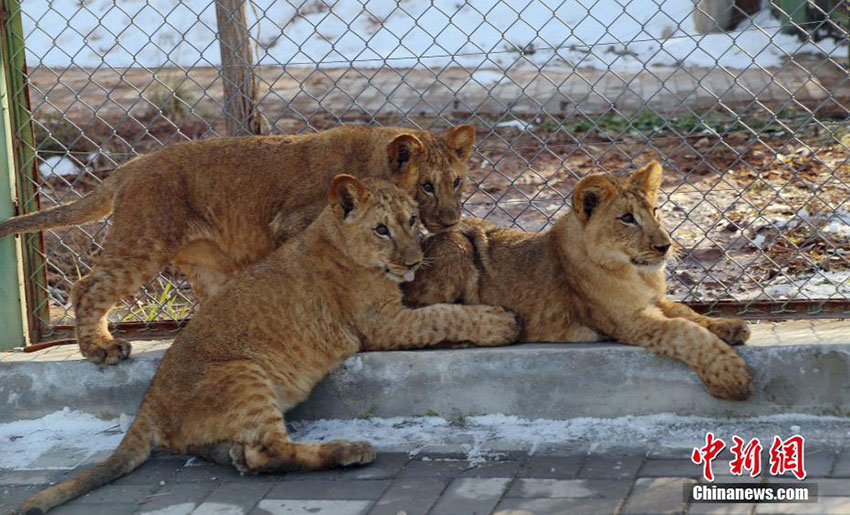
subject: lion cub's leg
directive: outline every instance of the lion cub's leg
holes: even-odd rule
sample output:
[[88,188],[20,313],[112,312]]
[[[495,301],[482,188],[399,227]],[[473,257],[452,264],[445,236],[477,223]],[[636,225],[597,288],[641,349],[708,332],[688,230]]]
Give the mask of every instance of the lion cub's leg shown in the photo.
[[705,316],[696,312],[686,305],[665,299],[658,303],[665,315],[669,317],[675,317],[687,319],[698,324],[707,329],[729,345],[742,345],[750,338],[750,330],[745,320],[734,318],[714,318]]
[[199,387],[205,397],[192,401],[199,411],[186,421],[182,430],[190,439],[188,450],[219,463],[231,463],[242,472],[275,472],[299,469],[313,470],[369,463],[375,459],[375,451],[368,442],[333,441],[317,443],[303,443],[291,441],[286,429],[281,408],[287,409],[297,402],[286,398],[287,384],[275,389],[272,378],[256,363],[248,361],[234,361],[215,365],[209,368],[205,379]]
[[741,400],[749,396],[752,377],[745,363],[734,350],[702,326],[683,318],[667,318],[661,312],[646,311],[627,324],[620,324],[615,328],[612,335],[622,342],[641,346],[658,353],[684,362],[692,367],[713,396],[725,399]]
[[108,329],[107,315],[112,306],[123,297],[134,294],[142,284],[154,277],[168,262],[168,255],[161,241],[138,239],[130,246],[126,244],[129,240],[111,237],[103,252],[98,258],[90,273],[75,284],[71,296],[76,318],[76,335],[81,353],[90,361],[97,363],[113,364],[128,357],[131,351],[131,345],[122,339],[113,337]]
[[521,331],[522,325],[519,317],[513,313],[500,307],[480,305],[435,304],[417,309],[393,309],[382,312],[371,335],[363,346],[364,350],[390,350],[430,346],[449,341],[453,342],[468,341],[480,346],[493,346],[504,345],[515,341]]
[[237,273],[239,268],[232,258],[227,255],[213,242],[203,239],[198,239],[183,245],[175,257],[174,262],[187,277],[192,287],[193,292],[197,300],[201,304],[213,296],[231,277]]

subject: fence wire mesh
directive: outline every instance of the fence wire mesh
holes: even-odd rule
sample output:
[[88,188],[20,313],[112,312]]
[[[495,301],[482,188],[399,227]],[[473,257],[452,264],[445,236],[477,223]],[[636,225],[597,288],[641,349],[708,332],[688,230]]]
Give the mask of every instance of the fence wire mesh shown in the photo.
[[[661,209],[682,257],[669,268],[671,295],[689,302],[737,301],[744,309],[764,301],[781,309],[794,301],[813,300],[814,310],[850,298],[850,170],[848,163],[848,6],[840,1],[547,0],[417,1],[253,0],[245,6],[254,58],[249,64],[259,87],[258,109],[267,133],[295,133],[325,129],[342,123],[407,125],[436,130],[458,123],[474,123],[479,133],[464,204],[466,214],[531,231],[542,230],[565,211],[575,180],[594,171],[612,172],[660,158],[666,170]],[[34,192],[42,207],[62,204],[83,195],[128,158],[177,141],[223,135],[227,119],[214,0],[26,0],[18,7],[24,31],[12,52],[25,52],[35,162],[21,162],[22,169],[35,167]],[[89,270],[108,229],[108,221],[44,232],[43,266],[29,269],[45,300],[34,307],[45,334],[74,320],[68,297],[72,283]],[[177,270],[168,269],[113,313],[113,321],[184,320],[194,308],[190,288]]]

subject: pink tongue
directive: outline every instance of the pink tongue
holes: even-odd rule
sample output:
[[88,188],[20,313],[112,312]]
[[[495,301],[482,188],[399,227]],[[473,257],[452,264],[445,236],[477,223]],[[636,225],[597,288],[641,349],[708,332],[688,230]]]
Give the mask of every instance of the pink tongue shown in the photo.
[[412,271],[407,271],[403,276],[403,277],[406,282],[411,282],[414,280],[415,276],[415,272],[411,270]]

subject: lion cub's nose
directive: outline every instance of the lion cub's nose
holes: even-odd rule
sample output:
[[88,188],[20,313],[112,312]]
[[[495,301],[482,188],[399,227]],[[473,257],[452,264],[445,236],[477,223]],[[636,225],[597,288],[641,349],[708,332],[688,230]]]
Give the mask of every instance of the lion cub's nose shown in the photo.
[[671,246],[671,244],[667,243],[665,244],[657,245],[653,245],[653,248],[659,252],[660,254],[665,255]]

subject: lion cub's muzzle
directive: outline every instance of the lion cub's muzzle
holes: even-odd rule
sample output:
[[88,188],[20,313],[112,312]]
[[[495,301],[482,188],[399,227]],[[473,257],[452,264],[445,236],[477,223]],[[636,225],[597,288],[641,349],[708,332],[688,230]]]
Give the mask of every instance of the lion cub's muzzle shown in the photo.
[[395,260],[386,264],[384,270],[385,274],[392,280],[396,282],[412,282],[415,277],[415,271],[421,266],[423,259],[423,252],[417,247],[416,249],[406,252],[402,256],[398,256]]

